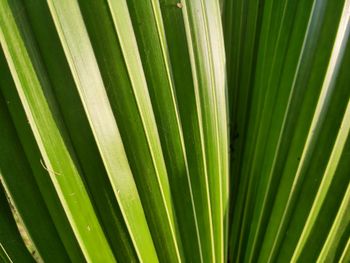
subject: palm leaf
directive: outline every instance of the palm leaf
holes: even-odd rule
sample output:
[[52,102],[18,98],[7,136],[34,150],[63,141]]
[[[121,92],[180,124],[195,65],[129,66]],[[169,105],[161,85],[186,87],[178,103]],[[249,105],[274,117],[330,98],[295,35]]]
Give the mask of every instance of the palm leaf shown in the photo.
[[[0,164],[1,182],[19,219],[13,220],[9,204],[1,187],[0,259],[6,262],[33,262],[27,247],[35,250],[39,262],[270,262],[348,262],[350,255],[350,165],[350,95],[348,70],[350,66],[350,1],[316,0],[297,1],[287,0],[157,0],[97,0],[0,0]],[[17,226],[30,236],[24,241]]]
[[34,262],[34,261],[26,247],[23,241],[12,214],[10,206],[9,206],[5,192],[2,186],[0,186],[0,233],[0,256],[1,262],[9,263],[16,262]]
[[[60,129],[60,123],[56,124],[54,117],[58,110],[51,112],[48,102],[45,98],[45,92],[49,84],[43,73],[40,69],[41,66],[36,59],[31,60],[28,50],[33,52],[31,54],[34,58],[37,56],[34,52],[31,39],[26,34],[27,29],[23,21],[18,23],[23,26],[18,29],[12,10],[19,10],[20,6],[15,3],[11,6],[3,0],[1,3],[1,21],[2,25],[1,32],[1,43],[20,98],[25,112],[42,156],[44,164],[43,166],[48,170],[52,181],[79,244],[85,256],[90,260],[103,259],[108,260],[112,260],[112,254],[98,222],[82,180],[79,175],[77,167],[61,134]],[[25,44],[32,48],[27,50]],[[18,20],[22,18],[17,16]],[[23,39],[21,34],[24,34]]]
[[[329,155],[339,148],[334,142],[343,117],[348,121],[344,115],[349,96],[348,90],[339,72],[347,67],[348,59],[346,54],[347,46],[348,17],[346,13],[349,9],[347,2],[321,1],[269,1],[259,2],[253,1],[246,3],[237,0],[224,17],[227,33],[227,45],[236,37],[240,41],[247,41],[247,46],[242,47],[238,43],[238,50],[229,46],[227,55],[231,72],[231,96],[234,100],[231,114],[233,139],[243,131],[244,138],[236,138],[232,164],[233,176],[239,176],[234,187],[239,193],[233,195],[234,200],[231,239],[231,258],[238,262],[242,261],[253,262],[290,261],[297,241],[304,225],[306,229],[313,227],[306,220],[308,214],[312,217],[311,205],[322,206],[322,201],[318,198],[314,200],[320,182],[330,176],[324,164],[328,163],[336,168],[339,162]],[[291,261],[313,262],[312,253],[317,256],[319,246],[315,244],[305,249],[305,257],[298,255]],[[239,57],[241,47],[248,56],[248,60],[256,62],[255,66]],[[308,243],[315,239],[322,243],[321,235],[307,237]],[[329,225],[322,225],[323,236],[330,230]],[[328,209],[336,210],[339,204],[331,203]],[[339,38],[333,29],[335,21],[338,25]],[[339,175],[339,180],[346,184],[349,179]],[[340,151],[338,158],[346,158],[346,152]],[[337,201],[342,200],[344,192],[340,190]],[[234,12],[239,12],[243,10],[237,18],[233,18]],[[247,125],[241,118],[249,115]],[[319,193],[323,192],[321,184]],[[243,158],[238,156],[244,152]],[[229,24],[234,19],[235,24]],[[329,221],[333,220],[329,214]]]

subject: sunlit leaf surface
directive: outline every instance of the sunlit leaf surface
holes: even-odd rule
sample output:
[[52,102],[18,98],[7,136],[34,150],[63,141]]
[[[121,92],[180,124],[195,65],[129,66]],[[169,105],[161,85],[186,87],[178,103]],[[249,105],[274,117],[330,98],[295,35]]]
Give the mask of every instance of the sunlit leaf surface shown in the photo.
[[0,260],[6,262],[146,262],[350,262],[350,0],[141,0],[0,0],[0,202]]

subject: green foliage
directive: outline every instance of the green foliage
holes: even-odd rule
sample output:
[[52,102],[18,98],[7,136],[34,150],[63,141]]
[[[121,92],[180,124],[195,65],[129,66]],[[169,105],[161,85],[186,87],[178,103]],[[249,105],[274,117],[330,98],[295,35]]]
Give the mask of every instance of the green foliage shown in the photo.
[[[74,0],[0,0],[0,176],[1,180],[0,195],[0,260],[6,262],[34,262],[26,246],[34,247],[37,261],[50,262],[320,262],[350,262],[350,77],[348,73],[350,66],[350,0],[296,0]],[[19,216],[17,229],[5,192]],[[23,241],[24,231],[31,239]]]

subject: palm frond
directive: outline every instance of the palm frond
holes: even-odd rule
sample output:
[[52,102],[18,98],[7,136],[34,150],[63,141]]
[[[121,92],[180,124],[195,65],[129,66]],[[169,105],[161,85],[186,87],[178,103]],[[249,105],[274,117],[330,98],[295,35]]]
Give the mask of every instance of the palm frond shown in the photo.
[[[25,246],[32,246],[38,262],[329,262],[348,262],[350,258],[350,95],[348,70],[350,66],[350,0],[337,1],[331,0],[225,0],[46,0],[0,0],[0,179],[11,203],[6,198],[4,189],[0,187],[0,259],[5,262],[32,262],[33,258]],[[19,214],[20,220],[14,220],[10,207]],[[24,241],[18,226],[30,236]]]

